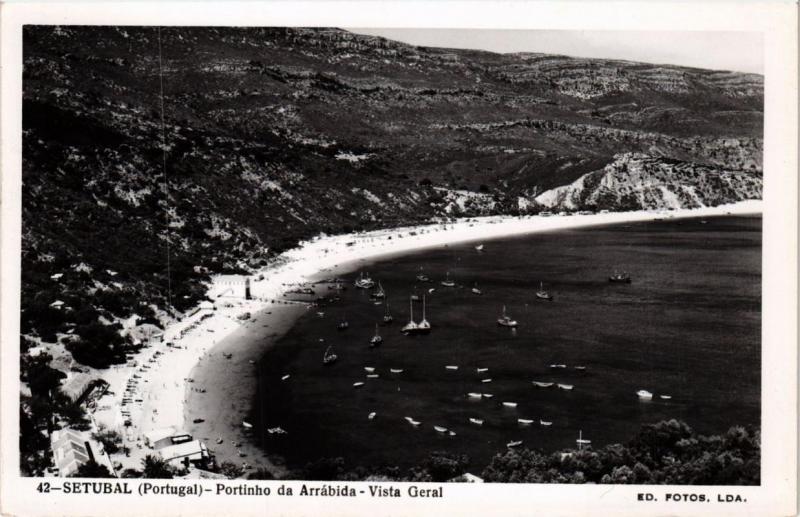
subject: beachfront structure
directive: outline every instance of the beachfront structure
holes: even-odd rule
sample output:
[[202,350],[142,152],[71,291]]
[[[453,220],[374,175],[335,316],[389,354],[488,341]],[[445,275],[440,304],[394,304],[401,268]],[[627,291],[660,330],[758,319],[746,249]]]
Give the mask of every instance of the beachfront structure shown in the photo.
[[107,468],[110,473],[115,473],[110,459],[103,449],[101,444],[91,439],[89,433],[66,428],[54,431],[51,435],[51,445],[54,461],[60,477],[68,477],[72,475],[83,465],[92,461]]
[[159,450],[165,447],[190,442],[193,438],[191,434],[177,431],[172,427],[167,427],[165,428],[155,429],[144,434],[145,445],[156,450]]
[[173,466],[178,467],[182,466],[186,467],[193,466],[203,468],[208,467],[212,462],[211,454],[207,446],[201,440],[194,440],[187,442],[168,446],[159,450],[159,454],[161,458]]
[[208,295],[213,299],[222,298],[228,298],[251,299],[251,290],[250,277],[243,275],[220,275],[215,277],[211,288]]

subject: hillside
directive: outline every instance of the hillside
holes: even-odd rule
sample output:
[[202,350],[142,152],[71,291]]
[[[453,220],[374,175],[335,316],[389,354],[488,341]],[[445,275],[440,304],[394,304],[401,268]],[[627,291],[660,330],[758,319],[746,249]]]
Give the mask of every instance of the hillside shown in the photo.
[[[29,338],[53,341],[59,336],[70,348],[113,345],[102,363],[122,360],[126,344],[96,328],[136,314],[153,323],[178,314],[202,298],[208,273],[249,270],[309,236],[428,221],[434,217],[561,209],[622,209],[708,205],[761,196],[763,80],[762,76],[620,61],[416,47],[335,29],[163,28],[141,27],[26,27],[24,34],[22,332]],[[163,78],[163,146],[160,85]]]

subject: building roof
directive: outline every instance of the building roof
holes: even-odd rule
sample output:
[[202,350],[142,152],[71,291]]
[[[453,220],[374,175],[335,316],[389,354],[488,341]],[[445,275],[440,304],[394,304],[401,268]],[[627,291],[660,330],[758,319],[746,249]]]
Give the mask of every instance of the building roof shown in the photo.
[[168,446],[161,449],[159,453],[163,459],[167,461],[180,460],[187,458],[191,461],[201,460],[205,458],[209,455],[207,446],[200,440],[194,440],[189,442]]
[[174,427],[166,427],[152,430],[144,434],[145,440],[151,444],[156,444],[154,443],[158,441],[175,435],[176,431]]
[[89,462],[91,458],[90,453],[86,447],[88,436],[83,433],[68,429],[61,429],[53,432],[51,436],[51,445],[55,464],[59,469],[59,475],[65,477],[74,473],[83,464]]

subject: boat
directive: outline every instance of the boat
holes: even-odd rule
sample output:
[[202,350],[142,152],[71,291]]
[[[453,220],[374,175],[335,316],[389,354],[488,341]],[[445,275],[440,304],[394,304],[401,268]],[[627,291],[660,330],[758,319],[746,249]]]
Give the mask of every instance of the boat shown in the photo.
[[503,312],[500,318],[497,319],[497,323],[502,326],[506,327],[510,327],[512,328],[517,326],[517,322],[509,317],[506,313],[506,308],[507,307],[503,306]]
[[385,313],[382,320],[384,325],[389,325],[393,322],[393,318],[391,314],[390,315],[388,300],[385,305]]
[[288,374],[281,376],[281,380],[284,381],[288,380],[290,377],[290,375]]
[[471,418],[469,418],[469,422],[474,424],[477,425],[483,425],[484,421],[483,419]]
[[440,433],[445,433],[448,431],[447,428],[440,426],[433,426],[436,431]]
[[482,383],[488,383],[492,382],[492,379],[490,378],[486,378],[481,380]]
[[482,393],[482,397],[485,398],[492,398],[493,396],[492,394],[488,393]]
[[368,289],[373,288],[375,284],[373,280],[368,276],[370,275],[364,276],[363,271],[359,276],[359,277],[355,282],[355,287],[363,289]]
[[421,282],[428,282],[430,281],[429,277],[424,274],[421,266],[420,268],[420,273],[416,275],[416,280],[420,281]]
[[347,330],[349,327],[349,322],[345,319],[343,319],[338,323],[337,328],[340,332],[341,331]]
[[673,397],[669,395],[660,395],[660,398],[664,400],[669,400]]
[[359,382],[361,381],[353,383],[353,387],[356,388],[362,387],[364,384],[364,382]]
[[379,335],[378,327],[377,323],[375,327],[376,331],[376,332],[374,336],[370,339],[370,347],[374,347],[378,346],[383,342],[383,338]]
[[535,421],[531,419],[528,419],[518,418],[518,423],[521,425],[529,425],[533,423]]
[[549,421],[540,420],[539,422],[541,426],[550,426],[553,424],[551,423],[553,422]]
[[542,281],[541,283],[540,281],[540,286],[539,290],[535,294],[538,299],[540,299],[552,301],[553,297],[548,291],[544,290]]
[[489,368],[480,368],[480,367],[475,370],[479,373],[483,373],[489,370],[487,369]]
[[416,333],[418,328],[418,324],[414,321],[413,316],[413,299],[410,299],[410,318],[408,323],[401,328],[401,332],[408,334]]
[[482,394],[481,393],[471,392],[469,394],[468,392],[468,397],[473,398],[481,398],[482,396]]
[[458,370],[459,367],[456,365],[448,365],[444,367],[449,370]]
[[552,382],[548,382],[532,381],[535,386],[543,388],[547,388],[552,387],[554,383]]
[[412,426],[417,427],[421,424],[421,422],[413,420],[410,420],[409,422]]
[[573,385],[565,384],[560,384],[560,383],[557,385],[559,389],[566,390],[571,390],[575,387]]
[[582,430],[580,430],[579,433],[579,437],[576,441],[577,444],[579,448],[580,451],[584,445],[588,445],[591,444],[591,440],[587,440],[582,438]]
[[379,378],[379,374],[367,374],[366,377],[374,379],[375,378]]
[[584,371],[586,370],[586,366],[574,366],[574,369],[580,371]]
[[609,282],[614,283],[631,283],[631,279],[629,274],[622,272],[615,272],[613,275],[609,276]]
[[552,369],[565,369],[567,365],[563,364],[551,364],[549,367]]
[[418,333],[428,333],[431,329],[431,325],[426,318],[426,298],[423,294],[423,306],[422,319],[418,325],[417,330]]
[[517,403],[513,402],[502,402],[503,406],[513,408],[517,407]]
[[446,274],[446,279],[441,282],[441,285],[447,287],[453,287],[455,286],[455,282],[449,278],[449,270]]
[[403,418],[409,422],[413,422],[415,420],[411,417],[406,416],[406,417]]
[[637,391],[637,393],[636,393],[640,400],[651,400],[653,396],[654,395],[650,392],[642,389],[642,390]]
[[456,433],[454,431],[450,430],[449,429],[448,434],[451,437],[456,436]]
[[484,244],[480,244],[480,245],[475,246],[475,250],[480,252],[484,250]]
[[471,290],[472,293],[478,295],[482,295],[482,291],[477,287],[477,282],[476,282]]
[[243,421],[242,424],[245,429],[252,429],[253,427],[253,425],[245,421]]
[[332,350],[332,346],[328,346],[323,356],[323,364],[326,365],[331,364],[336,361],[338,357]]
[[392,373],[402,373],[403,371],[403,369],[397,369],[391,368],[390,371]]
[[371,412],[370,414],[369,412],[368,418],[369,420],[373,420],[375,418],[376,414],[375,412]]
[[373,373],[375,369],[374,367],[364,367],[364,370],[368,373]]
[[514,448],[519,446],[523,443],[522,440],[517,440],[519,441],[512,441],[507,443],[507,448]]
[[378,300],[384,299],[386,295],[384,291],[380,282],[379,281],[377,287],[374,292],[370,294],[370,298]]

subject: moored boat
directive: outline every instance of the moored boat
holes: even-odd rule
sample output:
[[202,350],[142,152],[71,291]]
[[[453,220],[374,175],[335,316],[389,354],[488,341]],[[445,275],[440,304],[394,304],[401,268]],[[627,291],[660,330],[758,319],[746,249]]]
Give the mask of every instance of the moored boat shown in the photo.
[[514,320],[506,314],[506,306],[503,306],[503,311],[501,317],[497,318],[497,323],[502,326],[507,327],[512,327],[512,328],[517,326],[517,321]]
[[370,294],[371,299],[381,300],[385,298],[386,294],[380,282],[379,281],[377,287],[374,292]]
[[580,451],[584,445],[588,445],[591,444],[591,440],[583,439],[582,436],[582,430],[580,430],[579,433],[579,437],[576,441],[577,444],[579,448]]
[[468,392],[468,397],[473,398],[481,398],[482,396],[482,394],[481,393],[471,392],[469,394]]
[[375,334],[370,340],[370,347],[374,347],[378,346],[383,342],[383,338],[382,338],[379,333],[378,326],[376,323],[375,330]]
[[390,372],[393,373],[397,374],[398,373],[402,373],[403,371],[403,369],[390,368]]
[[483,425],[484,421],[483,419],[471,418],[469,418],[469,422],[476,425]]
[[548,382],[532,381],[533,384],[538,387],[543,388],[547,388],[552,387],[554,383],[552,382]]
[[480,367],[475,370],[479,373],[483,373],[489,370],[485,367],[481,368]]
[[518,418],[518,422],[519,424],[524,426],[531,425],[534,421],[535,420],[529,419]]
[[379,374],[367,374],[366,377],[372,379],[379,378]]
[[333,346],[328,346],[323,356],[323,365],[327,365],[331,364],[337,360],[338,356],[333,352],[332,347]]
[[358,382],[353,383],[353,387],[356,388],[362,387],[365,383],[360,381]]
[[480,244],[476,246],[475,245],[475,250],[480,252],[484,250],[484,244]]
[[488,393],[482,393],[482,397],[485,398],[492,398],[493,396],[492,394]]
[[669,400],[673,397],[670,395],[660,395],[660,398],[664,400]]
[[571,390],[575,387],[572,385],[559,383],[557,386],[561,389],[564,390]]
[[458,370],[459,367],[456,365],[448,365],[444,367],[448,370]]
[[650,392],[646,390],[643,389],[636,392],[636,393],[640,400],[650,400],[653,398],[653,394]]
[[364,370],[368,373],[373,373],[375,369],[374,367],[364,367]]
[[553,424],[551,423],[553,422],[549,421],[540,420],[539,422],[541,426],[550,426]]
[[472,293],[478,295],[482,295],[482,291],[477,287],[477,282],[475,282],[473,287],[471,290]]
[[436,431],[439,433],[445,433],[449,430],[447,428],[440,426],[433,426],[435,431]]
[[565,369],[567,365],[563,364],[551,364],[550,367],[552,369]]
[[393,322],[393,318],[391,314],[390,315],[388,300],[385,304],[385,312],[382,320],[384,325],[389,325]]
[[455,286],[455,282],[449,278],[449,270],[446,274],[446,279],[442,281],[441,280],[441,285],[447,287],[453,287]]
[[514,448],[519,446],[522,445],[523,441],[522,440],[518,440],[516,441],[512,441],[507,443],[507,448]]
[[488,383],[492,382],[492,379],[490,378],[486,378],[481,380],[482,383]]
[[536,292],[536,296],[538,299],[549,300],[549,301],[553,300],[553,296],[547,291],[543,288],[543,284],[544,283],[540,282],[540,286],[538,291]]
[[371,412],[370,414],[369,412],[368,418],[369,420],[373,420],[375,418],[376,414],[376,412]]
[[367,275],[365,276],[362,271],[359,276],[359,278],[354,282],[355,287],[363,289],[368,289],[373,288],[375,284],[373,280]]
[[624,272],[615,272],[613,275],[609,276],[609,282],[614,283],[631,283],[631,278],[629,274]]
[[513,408],[517,407],[517,403],[515,402],[504,402],[501,404],[505,407]]

